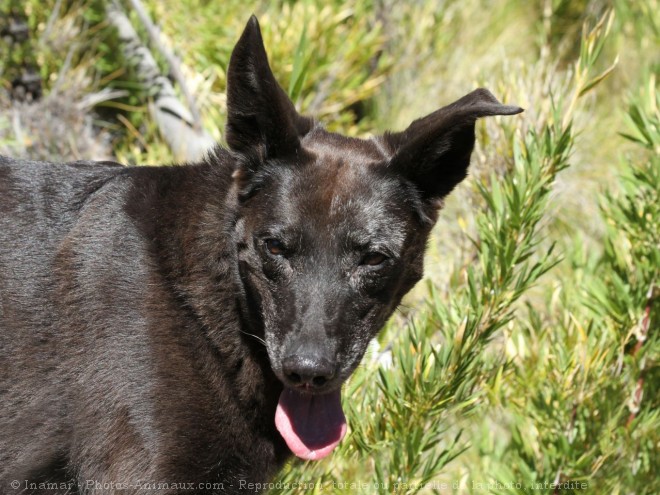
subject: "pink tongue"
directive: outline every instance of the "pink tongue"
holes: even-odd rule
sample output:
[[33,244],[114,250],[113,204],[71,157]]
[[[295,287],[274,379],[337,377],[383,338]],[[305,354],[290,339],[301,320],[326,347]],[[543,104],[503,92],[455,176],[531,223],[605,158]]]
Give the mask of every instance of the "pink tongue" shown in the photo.
[[297,456],[306,460],[318,460],[328,455],[338,444],[346,433],[346,421],[341,406],[341,399],[340,390],[324,395],[303,394],[292,389],[285,388],[280,397],[275,416],[275,425],[290,449]]

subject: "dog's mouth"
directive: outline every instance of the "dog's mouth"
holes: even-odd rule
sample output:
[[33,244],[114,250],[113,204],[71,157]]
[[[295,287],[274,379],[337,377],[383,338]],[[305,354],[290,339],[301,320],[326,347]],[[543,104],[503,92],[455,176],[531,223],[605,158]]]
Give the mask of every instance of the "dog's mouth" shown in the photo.
[[346,421],[341,404],[341,393],[340,389],[322,395],[306,393],[297,389],[285,387],[280,396],[275,415],[275,425],[293,454],[300,458],[307,460],[319,460],[330,454],[343,438],[347,429]]

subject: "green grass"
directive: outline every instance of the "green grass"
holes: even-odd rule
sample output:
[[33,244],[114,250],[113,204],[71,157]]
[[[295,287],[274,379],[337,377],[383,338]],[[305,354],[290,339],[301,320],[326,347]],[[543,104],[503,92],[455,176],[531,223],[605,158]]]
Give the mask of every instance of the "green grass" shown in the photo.
[[[351,433],[333,457],[318,463],[290,462],[271,493],[314,492],[309,486],[293,489],[287,483],[316,483],[316,493],[594,493],[651,494],[660,492],[658,385],[660,253],[660,105],[657,75],[660,71],[660,3],[656,0],[546,0],[541,2],[449,0],[431,2],[306,0],[252,3],[191,0],[157,2],[146,1],[169,43],[184,61],[183,69],[200,104],[205,126],[221,141],[226,109],[225,76],[230,50],[252,11],[259,16],[274,72],[301,110],[312,112],[336,131],[358,136],[398,128],[481,85],[490,88],[502,101],[526,107],[523,117],[480,122],[470,178],[448,200],[428,250],[426,276],[385,329],[344,392]],[[55,0],[23,1],[35,39],[28,52],[38,62],[47,92],[64,83],[80,94],[111,87],[129,90],[127,96],[96,109],[95,124],[111,136],[114,156],[131,163],[168,162],[172,157],[147,114],[148,92],[139,88],[104,21],[100,0],[65,1],[48,38],[43,38]],[[0,117],[0,149],[15,149],[11,121]],[[0,81],[16,68],[16,53],[0,61]]]

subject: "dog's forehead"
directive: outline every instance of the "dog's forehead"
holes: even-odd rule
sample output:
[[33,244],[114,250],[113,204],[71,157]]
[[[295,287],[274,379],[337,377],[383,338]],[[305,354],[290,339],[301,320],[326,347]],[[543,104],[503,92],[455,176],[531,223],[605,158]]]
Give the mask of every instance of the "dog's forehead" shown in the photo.
[[372,139],[362,139],[329,132],[318,125],[302,139],[301,143],[304,148],[320,157],[335,158],[349,157],[354,160],[365,162],[383,162],[388,159],[382,147],[378,145],[377,141]]
[[280,211],[286,211],[287,221],[294,225],[308,224],[316,226],[322,225],[327,232],[342,236],[348,235],[357,243],[378,237],[388,236],[394,240],[404,234],[406,221],[410,214],[400,180],[387,172],[387,160],[377,147],[367,141],[331,135],[326,139],[304,143],[305,164],[298,168],[289,169],[291,175],[280,184],[279,197],[284,205]]
[[398,194],[395,182],[386,178],[377,178],[362,166],[351,163],[350,159],[326,161],[320,157],[319,161],[297,177],[298,187],[292,188],[297,192],[288,206],[287,218],[285,222],[294,230],[300,230],[301,235],[311,234],[318,242],[341,247],[362,246],[381,240],[388,243],[393,251],[397,251],[404,241],[409,224],[406,220],[409,214],[402,203],[397,200]]
[[369,141],[326,133],[323,139],[308,141],[304,146],[308,158],[303,171],[299,176],[300,186],[298,190],[304,190],[304,194],[299,196],[299,200],[317,205],[314,209],[328,216],[351,214],[378,216],[379,212],[386,214],[384,206],[391,201],[399,183],[384,172],[387,165],[386,159],[379,149]]
[[344,239],[354,244],[363,244],[376,239],[390,238],[394,250],[410,227],[413,211],[407,198],[408,191],[402,184],[401,178],[388,169],[388,159],[374,142],[334,134],[323,131],[312,131],[312,136],[303,138],[296,164],[275,163],[268,174],[270,179],[257,200],[263,213],[264,224],[273,225],[276,231],[297,233],[314,232],[314,236],[327,241]]

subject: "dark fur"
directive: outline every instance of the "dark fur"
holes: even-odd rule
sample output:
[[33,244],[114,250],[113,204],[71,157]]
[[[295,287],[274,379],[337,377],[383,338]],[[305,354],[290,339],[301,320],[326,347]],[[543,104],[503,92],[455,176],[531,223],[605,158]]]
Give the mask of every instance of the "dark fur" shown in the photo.
[[[229,69],[227,140],[231,150],[219,149],[201,164],[165,167],[125,167],[110,163],[49,164],[0,158],[0,493],[13,493],[10,481],[31,482],[76,480],[72,492],[107,493],[112,483],[165,482],[222,482],[225,491],[240,491],[241,481],[266,482],[291,454],[273,425],[275,409],[283,384],[296,385],[282,363],[288,360],[318,375],[318,362],[325,362],[324,379],[309,385],[313,394],[335,389],[355,370],[370,340],[421,275],[425,243],[443,198],[465,177],[474,141],[474,122],[480,116],[517,113],[521,109],[501,105],[489,92],[480,89],[411,125],[406,131],[363,140],[328,133],[311,119],[299,115],[271,74],[256,20],[252,18],[233,53]],[[266,239],[278,239],[286,248],[275,255],[266,248]],[[367,264],[371,252],[387,256],[378,266]],[[132,485],[124,493],[153,493]],[[174,490],[170,492],[207,493],[215,490]]]

